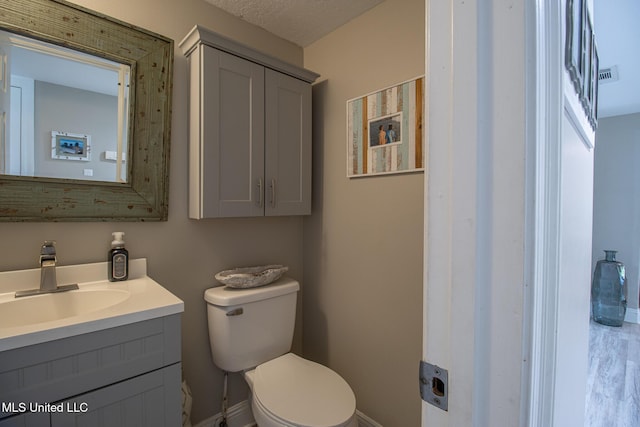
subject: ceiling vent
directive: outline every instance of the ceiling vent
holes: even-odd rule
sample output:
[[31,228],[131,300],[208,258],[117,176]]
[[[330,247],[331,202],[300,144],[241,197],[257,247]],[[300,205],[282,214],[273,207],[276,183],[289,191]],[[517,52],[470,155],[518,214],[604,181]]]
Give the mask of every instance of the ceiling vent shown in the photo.
[[613,82],[619,80],[618,70],[617,65],[609,68],[604,69],[600,69],[598,73],[598,80],[599,84],[603,84]]

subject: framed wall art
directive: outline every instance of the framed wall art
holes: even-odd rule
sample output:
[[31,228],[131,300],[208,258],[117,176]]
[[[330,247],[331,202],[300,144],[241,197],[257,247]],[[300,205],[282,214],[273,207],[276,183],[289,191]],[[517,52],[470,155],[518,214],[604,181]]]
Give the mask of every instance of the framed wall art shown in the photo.
[[587,119],[594,131],[597,127],[597,102],[599,62],[596,43],[596,39],[590,14],[586,2],[582,0],[567,0],[566,21],[565,66],[568,72],[577,96],[581,103]]
[[86,161],[90,161],[91,147],[91,135],[70,133],[66,132],[52,131],[51,146],[51,153],[52,159]]
[[595,34],[592,43],[592,56],[591,65],[592,63],[591,72],[592,73],[591,86],[590,119],[592,127],[595,129],[597,128],[597,115],[598,95],[599,73],[599,56],[597,51],[597,47],[595,41]]
[[376,175],[424,171],[424,134],[423,125],[424,103],[424,76],[367,94],[347,101],[347,176],[351,178]]
[[577,94],[581,94],[584,80],[583,73],[583,49],[582,45],[583,37],[584,9],[584,0],[567,0],[566,21],[565,65],[569,73]]
[[583,55],[582,64],[583,86],[580,94],[580,98],[585,112],[589,115],[592,85],[592,68],[593,32],[591,23],[588,15],[585,11],[583,26],[582,49],[582,57]]

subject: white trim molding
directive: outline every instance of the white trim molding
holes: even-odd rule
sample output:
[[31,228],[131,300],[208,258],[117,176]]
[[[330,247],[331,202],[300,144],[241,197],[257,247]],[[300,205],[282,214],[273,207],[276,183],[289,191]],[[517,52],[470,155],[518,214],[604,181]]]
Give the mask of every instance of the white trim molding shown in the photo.
[[627,308],[625,317],[624,321],[629,323],[633,323],[640,324],[640,309],[634,308]]
[[529,37],[535,38],[535,72],[527,77],[536,91],[530,94],[529,105],[533,117],[529,116],[528,120],[534,132],[529,143],[529,159],[534,161],[528,165],[533,176],[529,176],[529,197],[527,229],[526,244],[528,256],[527,277],[531,284],[526,293],[524,332],[525,353],[529,354],[528,378],[523,381],[523,391],[521,424],[529,427],[552,426],[555,400],[556,348],[555,333],[558,322],[558,301],[559,263],[558,258],[560,250],[559,232],[560,220],[560,153],[562,105],[562,43],[561,4],[552,1],[537,0],[531,15],[535,21],[531,24]]
[[[256,426],[256,424],[252,414],[250,404],[248,400],[244,400],[230,407],[227,414],[227,427],[249,427]],[[219,413],[198,423],[193,427],[217,427],[222,420],[222,414]]]
[[358,421],[358,427],[383,427],[382,425],[367,416],[358,410],[356,410],[356,413]]

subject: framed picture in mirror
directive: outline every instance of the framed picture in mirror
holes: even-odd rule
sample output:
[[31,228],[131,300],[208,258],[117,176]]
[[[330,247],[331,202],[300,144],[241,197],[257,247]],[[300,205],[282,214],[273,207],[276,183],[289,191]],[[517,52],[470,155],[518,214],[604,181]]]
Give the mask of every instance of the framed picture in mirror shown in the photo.
[[51,155],[53,159],[67,160],[90,161],[91,159],[91,136],[87,135],[64,132],[56,131],[52,131],[51,146]]

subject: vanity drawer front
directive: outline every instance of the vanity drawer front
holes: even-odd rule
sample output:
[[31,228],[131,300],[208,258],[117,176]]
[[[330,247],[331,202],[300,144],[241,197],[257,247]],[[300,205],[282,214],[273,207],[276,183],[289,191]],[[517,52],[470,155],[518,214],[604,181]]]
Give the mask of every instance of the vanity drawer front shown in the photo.
[[[7,351],[0,353],[0,402],[31,402],[42,403],[58,401],[179,362],[181,357],[180,332],[180,314],[157,318],[118,327]],[[1,408],[0,419],[12,415]]]
[[0,427],[50,427],[50,419],[49,414],[43,413],[36,413],[29,412],[7,418],[0,419]]
[[131,427],[172,427],[181,425],[181,363],[170,366],[65,401],[64,405],[72,410],[51,414],[51,427],[83,427],[106,426]]

